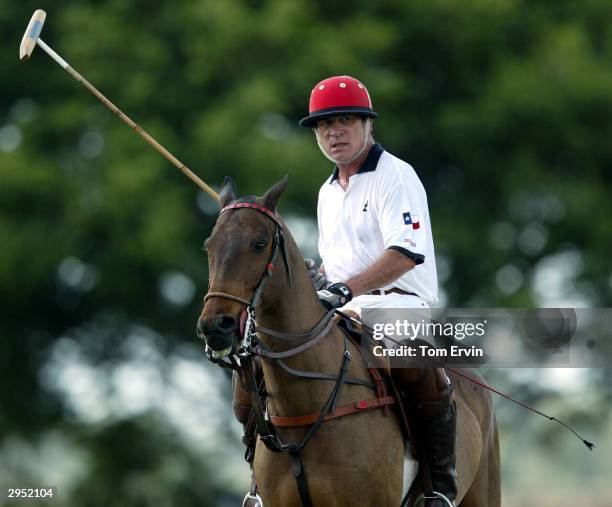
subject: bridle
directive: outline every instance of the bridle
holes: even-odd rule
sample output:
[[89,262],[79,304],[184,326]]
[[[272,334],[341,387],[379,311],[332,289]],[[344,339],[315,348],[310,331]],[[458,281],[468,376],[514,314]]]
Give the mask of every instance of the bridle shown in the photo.
[[[308,332],[296,334],[283,333],[266,328],[256,326],[255,311],[266,283],[273,274],[274,262],[280,250],[285,266],[289,287],[292,287],[292,277],[286,251],[283,225],[274,211],[252,201],[239,201],[226,206],[220,211],[220,215],[231,210],[242,209],[251,209],[261,213],[273,221],[275,228],[271,254],[264,271],[249,300],[235,295],[220,291],[208,292],[204,297],[204,305],[209,298],[217,297],[237,302],[245,306],[246,320],[241,318],[242,347],[235,351],[233,345],[228,357],[230,365],[220,360],[221,356],[207,347],[207,356],[212,361],[235,370],[239,367],[235,356],[241,359],[256,355],[273,359],[282,359],[299,353],[315,345],[330,331],[333,324],[334,311],[327,312]],[[293,349],[280,352],[275,352],[269,349],[257,340],[256,332],[261,332],[282,340],[307,340]]]
[[[278,252],[280,251],[285,265],[289,286],[292,287],[292,280],[291,271],[286,252],[283,225],[277,216],[275,212],[259,204],[252,202],[242,202],[238,201],[223,208],[219,214],[236,209],[252,209],[263,214],[274,222],[275,228],[271,254],[264,271],[249,300],[224,292],[218,291],[208,292],[204,297],[204,304],[209,299],[215,297],[223,298],[240,303],[245,306],[246,320],[241,317],[241,325],[242,345],[237,351],[231,350],[228,357],[231,364],[230,368],[236,369],[234,363],[236,354],[239,358],[256,355],[273,359],[282,359],[292,356],[310,348],[320,341],[332,329],[334,311],[327,312],[310,330],[303,333],[294,334],[284,333],[266,328],[256,326],[255,311],[264,288],[273,273],[274,262]],[[256,332],[261,332],[276,338],[287,341],[298,340],[307,340],[294,348],[280,352],[275,352],[266,347],[257,340]],[[218,363],[222,366],[228,367],[228,365],[219,363],[219,355],[207,348],[207,355],[210,360]]]

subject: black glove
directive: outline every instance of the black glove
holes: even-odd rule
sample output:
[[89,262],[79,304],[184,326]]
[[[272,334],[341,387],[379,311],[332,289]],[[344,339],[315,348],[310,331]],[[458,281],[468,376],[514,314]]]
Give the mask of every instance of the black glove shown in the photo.
[[305,258],[304,261],[309,273],[312,282],[315,290],[318,291],[326,288],[328,284],[325,274],[317,269],[316,264],[314,260],[310,258]]
[[329,310],[342,307],[347,303],[352,300],[353,296],[350,288],[345,284],[340,282],[332,285],[326,289],[317,291],[318,296],[322,305]]

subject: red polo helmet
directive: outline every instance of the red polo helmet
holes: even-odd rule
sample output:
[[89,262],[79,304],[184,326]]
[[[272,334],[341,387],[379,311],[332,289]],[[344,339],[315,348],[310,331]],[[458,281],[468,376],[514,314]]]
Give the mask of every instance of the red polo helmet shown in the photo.
[[299,121],[300,126],[308,128],[314,127],[317,121],[323,118],[345,114],[353,114],[373,118],[378,117],[378,113],[374,112],[369,94],[365,86],[355,78],[348,76],[334,76],[320,82],[312,89],[309,106],[309,115]]

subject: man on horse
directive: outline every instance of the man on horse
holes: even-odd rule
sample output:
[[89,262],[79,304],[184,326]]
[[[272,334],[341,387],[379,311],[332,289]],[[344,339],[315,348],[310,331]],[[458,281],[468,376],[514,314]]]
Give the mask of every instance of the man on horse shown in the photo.
[[[362,308],[381,309],[375,315],[385,314],[383,309],[396,308],[427,309],[437,301],[438,288],[434,248],[426,192],[415,171],[410,165],[386,151],[373,139],[373,121],[378,115],[374,110],[367,90],[361,82],[349,76],[336,76],[323,80],[314,87],[310,96],[309,115],[300,121],[301,126],[313,129],[319,148],[336,167],[320,188],[318,201],[319,251],[322,261],[321,267],[312,273],[321,303],[329,309],[352,310],[365,317]],[[451,500],[456,498],[455,446],[456,410],[450,382],[443,368],[435,368],[409,363],[393,370],[393,376],[400,389],[410,401],[409,407],[417,416],[426,459],[429,464],[433,489]],[[428,500],[427,507],[441,507],[448,504],[440,500]]]

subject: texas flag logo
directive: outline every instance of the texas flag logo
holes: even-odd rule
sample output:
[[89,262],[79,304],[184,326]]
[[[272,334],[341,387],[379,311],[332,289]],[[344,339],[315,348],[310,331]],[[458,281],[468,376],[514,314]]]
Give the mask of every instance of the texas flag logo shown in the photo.
[[403,214],[403,220],[405,225],[412,225],[412,229],[418,229],[420,228],[420,224],[418,216],[414,215],[411,215],[410,212],[406,212],[404,213]]

